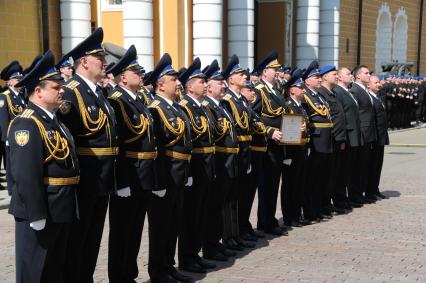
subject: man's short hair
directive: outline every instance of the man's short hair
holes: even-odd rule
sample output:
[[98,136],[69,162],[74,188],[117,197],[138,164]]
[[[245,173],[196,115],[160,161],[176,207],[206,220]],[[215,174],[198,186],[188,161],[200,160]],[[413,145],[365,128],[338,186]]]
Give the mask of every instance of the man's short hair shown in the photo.
[[359,65],[355,67],[352,71],[352,75],[356,78],[356,77],[360,72],[363,68],[369,69],[368,68],[368,66],[366,65]]

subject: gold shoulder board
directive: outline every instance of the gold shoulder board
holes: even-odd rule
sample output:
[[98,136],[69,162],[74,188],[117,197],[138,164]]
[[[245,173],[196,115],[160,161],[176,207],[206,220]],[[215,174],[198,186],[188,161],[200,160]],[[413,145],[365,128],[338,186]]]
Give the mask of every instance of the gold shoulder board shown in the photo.
[[264,86],[264,84],[263,83],[260,83],[254,87],[259,90],[263,88]]
[[149,106],[149,108],[153,108],[157,107],[160,103],[160,101],[158,100],[154,100]]
[[203,107],[204,106],[208,106],[209,104],[209,102],[205,100],[202,102]]
[[232,96],[230,94],[226,94],[223,99],[228,100],[230,100]]
[[79,86],[80,83],[78,81],[74,80],[71,81],[65,85],[63,86],[68,88],[72,90],[73,90],[78,86]]
[[18,115],[23,118],[30,118],[34,112],[34,110],[30,109],[27,109],[25,110],[24,111],[21,115]]
[[119,98],[122,94],[121,92],[117,91],[113,93],[110,98],[115,99]]
[[0,93],[2,94],[9,95],[10,94],[10,90],[8,89]]
[[184,106],[189,102],[187,100],[183,99],[178,103],[182,106]]

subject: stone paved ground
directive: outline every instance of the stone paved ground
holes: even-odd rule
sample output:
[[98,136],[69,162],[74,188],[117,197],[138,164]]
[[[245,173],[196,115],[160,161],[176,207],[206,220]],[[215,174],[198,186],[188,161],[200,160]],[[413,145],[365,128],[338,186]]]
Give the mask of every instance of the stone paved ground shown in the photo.
[[[355,282],[426,282],[426,147],[390,147],[386,150],[384,171],[382,177],[381,190],[392,198],[355,210],[352,214],[336,217],[331,221],[293,230],[288,237],[270,238],[259,243],[258,248],[242,254],[234,261],[220,265],[220,267],[204,276],[196,278],[201,282]],[[5,210],[0,210],[0,282],[14,282],[14,231],[12,219]],[[401,143],[426,144],[426,129],[405,132],[391,133],[391,140]],[[108,226],[106,224],[98,266],[95,274],[96,282],[108,282],[106,270]],[[148,278],[146,270],[147,256],[147,236],[145,232],[141,250],[140,261],[141,273],[138,282],[146,282]]]

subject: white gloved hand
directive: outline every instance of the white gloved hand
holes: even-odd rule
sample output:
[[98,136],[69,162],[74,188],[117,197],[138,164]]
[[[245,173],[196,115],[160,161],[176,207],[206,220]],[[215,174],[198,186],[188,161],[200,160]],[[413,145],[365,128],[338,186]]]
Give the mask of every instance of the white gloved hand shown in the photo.
[[290,166],[292,162],[292,159],[284,159],[283,162],[283,164]]
[[193,178],[190,176],[185,184],[185,186],[192,186],[193,182]]
[[310,156],[311,150],[312,149],[308,148],[308,152],[307,155]]
[[30,227],[33,229],[37,231],[40,231],[44,229],[46,224],[46,219],[40,219],[42,220],[38,220],[30,223]]
[[127,187],[117,190],[117,196],[121,197],[125,197],[125,198],[130,196],[131,194],[130,187]]
[[250,174],[251,170],[251,164],[249,164],[249,168],[247,170],[247,174]]
[[166,189],[162,189],[164,190],[158,190],[152,191],[153,194],[161,198],[165,196],[166,192]]

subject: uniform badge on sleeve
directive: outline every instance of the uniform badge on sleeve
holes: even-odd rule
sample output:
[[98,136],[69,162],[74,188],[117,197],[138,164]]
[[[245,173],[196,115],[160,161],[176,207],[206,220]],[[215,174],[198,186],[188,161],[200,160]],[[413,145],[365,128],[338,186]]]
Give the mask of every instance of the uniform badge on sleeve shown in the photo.
[[20,146],[24,146],[28,143],[29,139],[29,131],[27,130],[18,130],[20,131],[15,131],[14,135],[16,143]]

